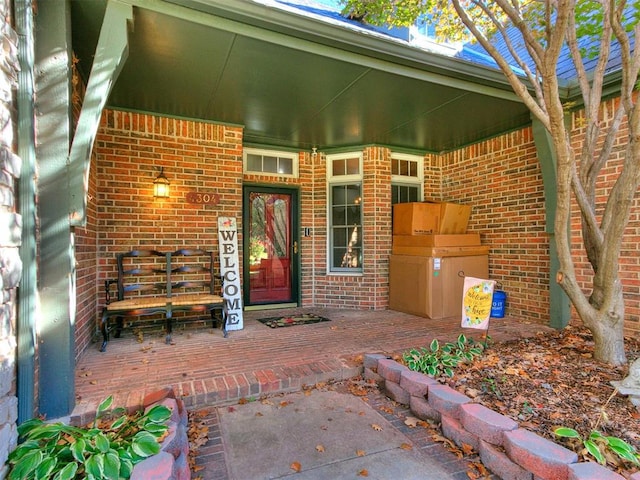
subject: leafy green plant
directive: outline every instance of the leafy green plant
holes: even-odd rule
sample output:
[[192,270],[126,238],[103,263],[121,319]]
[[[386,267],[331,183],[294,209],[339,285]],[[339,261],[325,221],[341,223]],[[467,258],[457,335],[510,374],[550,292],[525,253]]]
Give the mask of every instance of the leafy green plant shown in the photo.
[[633,446],[618,437],[606,436],[596,430],[591,431],[587,438],[583,438],[576,430],[566,427],[559,427],[554,430],[555,435],[560,437],[574,439],[580,441],[584,447],[586,453],[594,457],[598,463],[605,465],[607,462],[606,452],[611,452],[621,459],[640,466],[640,455]]
[[463,334],[461,334],[455,343],[446,343],[442,346],[437,339],[433,339],[429,347],[430,348],[412,349],[403,354],[403,360],[409,369],[423,373],[433,377],[438,377],[442,375],[453,377],[454,373],[454,369],[463,363],[472,361],[477,356],[481,355],[485,347],[483,344],[477,343]]
[[9,455],[8,464],[10,465],[9,480],[26,480],[35,479],[70,480],[84,478],[90,480],[130,478],[134,465],[146,458],[160,451],[159,440],[163,438],[168,428],[167,421],[171,414],[170,408],[160,405],[154,406],[145,413],[140,412],[134,415],[127,415],[122,408],[112,410],[108,420],[100,420],[106,418],[114,398],[110,395],[98,407],[92,426],[81,428],[58,423],[45,423],[40,419],[31,419],[18,426],[18,434],[25,440]]

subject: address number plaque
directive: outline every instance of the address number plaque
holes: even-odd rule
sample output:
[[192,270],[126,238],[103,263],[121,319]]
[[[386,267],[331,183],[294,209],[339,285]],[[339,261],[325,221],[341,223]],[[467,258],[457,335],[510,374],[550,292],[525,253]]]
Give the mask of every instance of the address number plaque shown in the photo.
[[196,192],[188,192],[186,195],[186,199],[187,203],[196,204],[205,204],[216,205],[220,202],[220,197],[218,193]]

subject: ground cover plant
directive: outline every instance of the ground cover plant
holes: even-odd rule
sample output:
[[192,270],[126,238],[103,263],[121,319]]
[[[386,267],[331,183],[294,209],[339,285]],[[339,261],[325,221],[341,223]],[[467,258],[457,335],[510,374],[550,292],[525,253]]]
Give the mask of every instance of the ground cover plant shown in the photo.
[[76,427],[60,423],[46,423],[37,418],[26,421],[18,427],[19,434],[23,441],[9,456],[8,463],[11,469],[8,476],[8,480],[51,479],[55,480],[94,479],[129,479],[135,464],[160,451],[159,443],[168,430],[167,421],[171,414],[170,409],[162,405],[156,405],[146,411],[128,415],[122,408],[111,409],[113,399],[110,395],[99,405],[94,422],[86,427]]
[[[533,337],[492,344],[479,356],[455,369],[453,377],[439,375],[439,380],[480,403],[519,422],[520,426],[576,451],[584,461],[601,460],[583,443],[592,438],[598,447],[602,444],[599,435],[618,439],[640,451],[640,413],[627,397],[616,393],[610,381],[625,378],[629,366],[612,367],[594,359],[594,344],[592,336],[586,328],[571,326],[563,330],[540,333]],[[631,460],[622,458],[613,450],[602,447],[601,451],[608,467],[628,477],[640,468]],[[626,339],[627,354],[632,361],[640,356],[640,340],[630,337]],[[563,437],[553,433],[559,428],[565,429]],[[578,436],[567,435],[568,429],[574,430]]]

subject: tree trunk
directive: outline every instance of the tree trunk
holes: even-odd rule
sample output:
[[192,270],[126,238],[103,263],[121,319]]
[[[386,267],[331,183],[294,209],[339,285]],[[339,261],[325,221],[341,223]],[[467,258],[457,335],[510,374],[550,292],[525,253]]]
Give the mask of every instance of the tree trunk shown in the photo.
[[587,327],[592,333],[594,340],[594,359],[612,365],[622,365],[626,363],[626,357],[624,345],[624,300],[621,288],[616,294],[613,311],[608,311],[598,310],[592,307],[590,312],[578,312]]

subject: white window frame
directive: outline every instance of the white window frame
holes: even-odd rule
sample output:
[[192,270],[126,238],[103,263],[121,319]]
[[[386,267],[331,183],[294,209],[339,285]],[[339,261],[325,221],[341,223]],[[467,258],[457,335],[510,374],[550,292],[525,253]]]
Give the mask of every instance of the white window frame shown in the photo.
[[[357,276],[362,276],[364,272],[364,253],[363,222],[363,213],[361,209],[360,216],[359,235],[361,235],[362,260],[360,268],[333,267],[332,261],[333,251],[332,241],[333,237],[332,210],[332,197],[331,190],[333,186],[345,185],[357,183],[360,185],[360,189],[361,197],[363,194],[363,156],[362,152],[350,152],[338,154],[330,154],[326,156],[327,188],[327,238],[326,263],[328,275]],[[358,158],[359,164],[359,173],[348,175],[334,175],[333,170],[333,160],[351,159],[349,158]]]
[[[259,148],[244,148],[243,149],[243,172],[261,176],[273,176],[293,178],[299,178],[299,157],[297,153],[293,152],[275,150]],[[247,158],[249,154],[264,156],[282,158],[288,158],[292,160],[292,173],[286,173],[268,172],[252,170],[248,170],[248,162]]]
[[404,160],[418,163],[417,164],[417,177],[406,176],[402,175],[391,175],[391,186],[416,186],[419,188],[418,201],[422,201],[424,197],[424,157],[419,155],[406,154],[400,153],[391,153],[391,161],[398,160]]

